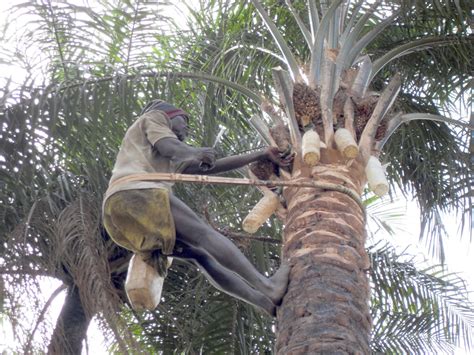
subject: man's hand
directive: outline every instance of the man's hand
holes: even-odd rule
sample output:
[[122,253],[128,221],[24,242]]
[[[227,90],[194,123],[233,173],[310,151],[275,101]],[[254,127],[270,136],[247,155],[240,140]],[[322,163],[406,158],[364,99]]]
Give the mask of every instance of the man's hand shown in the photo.
[[216,159],[214,150],[208,147],[200,148],[196,148],[186,144],[175,138],[167,138],[169,137],[160,139],[153,147],[163,156],[168,158],[178,164],[185,163],[187,167],[183,171],[184,173],[197,174],[204,172],[211,169],[215,166]]
[[280,152],[278,148],[276,147],[267,147],[265,153],[266,153],[266,157],[271,161],[276,164],[283,167],[288,166],[290,165],[294,158],[294,154],[292,154],[289,152]]
[[196,153],[195,158],[195,160],[199,161],[199,166],[200,170],[205,171],[212,169],[215,165],[216,158],[215,156],[215,152],[213,148],[205,147],[201,148],[195,148]]

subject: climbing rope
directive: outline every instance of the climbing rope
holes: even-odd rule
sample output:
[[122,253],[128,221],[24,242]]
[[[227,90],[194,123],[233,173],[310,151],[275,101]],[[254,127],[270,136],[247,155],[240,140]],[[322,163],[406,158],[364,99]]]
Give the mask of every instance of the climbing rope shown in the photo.
[[112,182],[109,187],[110,188],[117,185],[133,181],[164,181],[187,182],[206,184],[237,185],[244,185],[272,187],[276,186],[293,187],[316,188],[329,191],[330,190],[340,192],[345,194],[352,198],[358,205],[363,213],[365,220],[366,212],[365,207],[357,192],[347,187],[337,184],[313,181],[294,181],[272,180],[264,180],[240,178],[234,178],[214,176],[171,173],[145,173],[143,174],[134,174],[122,177]]

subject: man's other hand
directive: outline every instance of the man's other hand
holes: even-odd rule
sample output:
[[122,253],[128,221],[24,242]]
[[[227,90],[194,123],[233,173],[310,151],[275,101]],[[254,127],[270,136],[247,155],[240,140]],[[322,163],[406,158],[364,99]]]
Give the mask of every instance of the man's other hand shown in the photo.
[[268,147],[266,150],[266,157],[274,163],[280,166],[289,166],[293,160],[294,158],[294,154],[289,152],[280,152],[278,148],[276,147]]
[[211,169],[215,166],[216,157],[215,156],[215,152],[213,148],[205,147],[201,148],[196,148],[197,154],[197,159],[200,163],[199,168],[204,171]]

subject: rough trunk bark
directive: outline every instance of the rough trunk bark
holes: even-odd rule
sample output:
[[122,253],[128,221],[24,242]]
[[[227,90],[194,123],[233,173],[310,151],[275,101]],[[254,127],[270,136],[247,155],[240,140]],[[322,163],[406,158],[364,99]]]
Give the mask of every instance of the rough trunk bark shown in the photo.
[[[369,261],[364,245],[366,237],[364,213],[356,202],[345,193],[302,188],[286,188],[284,192],[288,208],[288,213],[285,225],[284,235],[283,258],[290,259],[293,266],[290,277],[289,289],[278,312],[276,352],[280,354],[368,354],[371,323],[368,305],[369,295],[369,286],[366,271],[369,266]],[[365,182],[365,176],[361,165],[354,161],[349,167],[337,153],[327,151],[320,162],[310,173],[302,174],[302,179],[313,179],[317,181],[341,184],[360,193]]]
[[87,331],[91,318],[87,316],[82,305],[78,288],[73,286],[68,288],[68,292],[63,306],[57,321],[55,329],[53,333],[51,341],[48,347],[48,354],[61,355],[77,354],[80,355],[82,348],[82,341],[85,339]]

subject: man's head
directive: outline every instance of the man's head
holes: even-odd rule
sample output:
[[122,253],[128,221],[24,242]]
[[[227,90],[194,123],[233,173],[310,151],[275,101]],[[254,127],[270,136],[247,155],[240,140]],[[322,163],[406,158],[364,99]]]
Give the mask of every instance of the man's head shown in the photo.
[[172,130],[176,135],[180,141],[184,141],[187,135],[188,128],[187,125],[189,118],[188,113],[181,109],[176,107],[169,103],[162,100],[153,100],[145,106],[140,115],[155,110],[159,110],[165,112],[168,117],[171,121],[171,126]]
[[187,124],[188,120],[186,116],[180,115],[176,115],[178,116],[174,116],[171,120],[171,128],[172,130],[180,141],[184,141],[186,139],[188,132],[188,128]]

